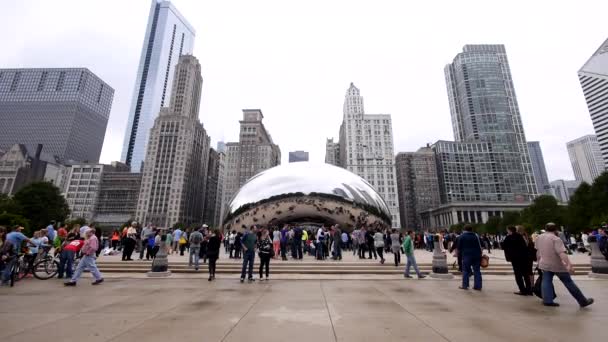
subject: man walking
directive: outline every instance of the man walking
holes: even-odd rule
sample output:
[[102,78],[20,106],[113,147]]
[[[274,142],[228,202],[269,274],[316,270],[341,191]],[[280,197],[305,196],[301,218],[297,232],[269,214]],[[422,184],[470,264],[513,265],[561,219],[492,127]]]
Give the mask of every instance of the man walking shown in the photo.
[[197,227],[194,232],[190,234],[189,241],[190,245],[189,254],[189,267],[192,267],[193,259],[194,257],[194,263],[195,271],[199,271],[200,250],[202,241],[204,237]]
[[99,241],[95,235],[95,229],[92,228],[86,231],[85,236],[86,240],[81,249],[82,257],[74,274],[69,282],[64,283],[65,286],[76,286],[78,280],[85,269],[89,270],[93,276],[95,280],[92,285],[100,285],[104,280],[96,265],[96,259],[95,255],[99,245]]
[[255,256],[255,248],[257,240],[257,235],[253,226],[249,231],[246,230],[242,238],[243,258],[242,270],[241,274],[240,283],[244,282],[245,276],[246,271],[248,271],[248,281],[253,283],[253,267]]
[[471,272],[471,268],[473,269],[474,277],[474,285],[473,289],[476,290],[481,291],[482,287],[482,279],[480,270],[481,258],[482,255],[481,242],[478,235],[473,232],[471,224],[466,224],[464,227],[464,232],[459,238],[457,248],[462,257],[462,284],[459,288],[467,291],[469,287],[469,277]]
[[[413,278],[409,275],[410,269],[412,265],[419,279],[422,279],[426,277],[420,273],[414,254],[414,248],[413,241],[414,233],[410,230],[407,234],[405,238],[403,243],[404,255],[406,256],[407,260],[404,276],[406,278]],[[398,237],[397,240],[398,242]]]
[[553,223],[548,223],[545,227],[546,232],[540,235],[535,242],[537,251],[538,261],[538,268],[543,271],[543,275],[541,289],[543,300],[543,305],[555,307],[560,305],[553,301],[555,297],[553,286],[553,277],[556,275],[579,304],[582,309],[594,303],[593,298],[586,298],[571,278],[570,273],[575,271],[566,254],[566,248],[563,242],[557,234],[557,226]]
[[505,257],[507,262],[511,262],[519,292],[515,292],[515,294],[525,296],[532,295],[532,287],[531,278],[527,271],[528,248],[523,236],[516,232],[516,226],[507,226],[507,235],[503,242],[503,248]]
[[179,252],[179,241],[182,236],[183,232],[178,226],[173,233],[173,252],[174,250],[176,254],[177,253]]

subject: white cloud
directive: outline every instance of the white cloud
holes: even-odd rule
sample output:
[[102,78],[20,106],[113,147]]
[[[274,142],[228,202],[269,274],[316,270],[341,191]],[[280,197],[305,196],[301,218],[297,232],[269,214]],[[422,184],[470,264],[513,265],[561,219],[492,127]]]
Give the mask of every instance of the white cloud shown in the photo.
[[[541,141],[550,179],[573,177],[565,147],[565,142],[593,131],[576,72],[608,35],[605,22],[608,3],[601,1],[406,1],[210,1],[174,0],[174,4],[197,30],[194,53],[202,63],[204,80],[201,119],[213,140],[237,141],[241,108],[261,108],[265,116],[265,124],[280,147],[285,163],[289,151],[300,149],[309,151],[312,160],[324,160],[325,137],[338,137],[344,92],[352,80],[362,90],[367,113],[392,113],[396,151],[412,151],[428,142],[453,138],[442,68],[468,43],[502,43],[506,45],[527,138]],[[35,67],[86,66],[111,85],[116,91],[102,155],[103,162],[119,159],[149,7],[148,0],[129,1],[23,0],[6,2],[0,15],[1,67]]]

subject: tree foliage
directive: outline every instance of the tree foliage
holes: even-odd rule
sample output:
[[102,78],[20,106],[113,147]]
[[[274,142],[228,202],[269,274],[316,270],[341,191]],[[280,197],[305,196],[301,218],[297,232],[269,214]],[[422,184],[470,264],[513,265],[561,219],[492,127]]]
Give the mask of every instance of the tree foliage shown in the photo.
[[69,214],[69,208],[64,198],[56,186],[48,182],[34,182],[24,187],[14,195],[13,200],[19,209],[21,216],[28,218],[32,229],[37,229],[45,227],[53,220],[58,221],[64,221]]

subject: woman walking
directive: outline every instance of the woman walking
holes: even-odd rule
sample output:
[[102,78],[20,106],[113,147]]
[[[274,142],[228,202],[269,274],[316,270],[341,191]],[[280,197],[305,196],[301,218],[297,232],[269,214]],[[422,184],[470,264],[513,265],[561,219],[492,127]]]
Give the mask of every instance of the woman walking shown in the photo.
[[394,259],[395,267],[398,267],[400,263],[401,259],[400,260],[401,250],[400,236],[396,229],[393,229],[391,234],[390,235],[391,245],[391,249],[394,255]]
[[378,228],[373,236],[374,246],[378,255],[379,256],[381,260],[380,259],[381,264],[384,264],[385,260],[383,256],[384,244],[384,236],[379,228]]
[[264,281],[263,275],[263,271],[265,267],[266,280],[269,281],[269,265],[273,246],[271,241],[269,237],[269,233],[267,229],[263,229],[261,239],[258,240],[257,245],[258,250],[260,259],[260,264],[259,271],[260,281]]
[[220,237],[220,233],[219,229],[215,229],[211,235],[208,240],[207,247],[207,257],[209,260],[209,277],[208,281],[211,281],[215,279],[216,266],[216,262],[219,257],[219,252],[221,245]]
[[280,246],[281,234],[278,228],[275,228],[273,231],[273,248],[275,257],[279,255],[280,251]]

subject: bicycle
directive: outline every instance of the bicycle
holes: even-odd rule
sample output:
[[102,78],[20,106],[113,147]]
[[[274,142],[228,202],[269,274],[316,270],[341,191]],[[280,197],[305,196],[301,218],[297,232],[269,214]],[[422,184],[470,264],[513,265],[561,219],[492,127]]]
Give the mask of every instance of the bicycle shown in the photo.
[[36,278],[40,280],[46,280],[54,277],[58,272],[60,263],[59,260],[59,254],[53,257],[48,253],[51,247],[50,246],[46,247],[43,247],[44,251],[44,255],[37,261],[34,264],[31,271]]

